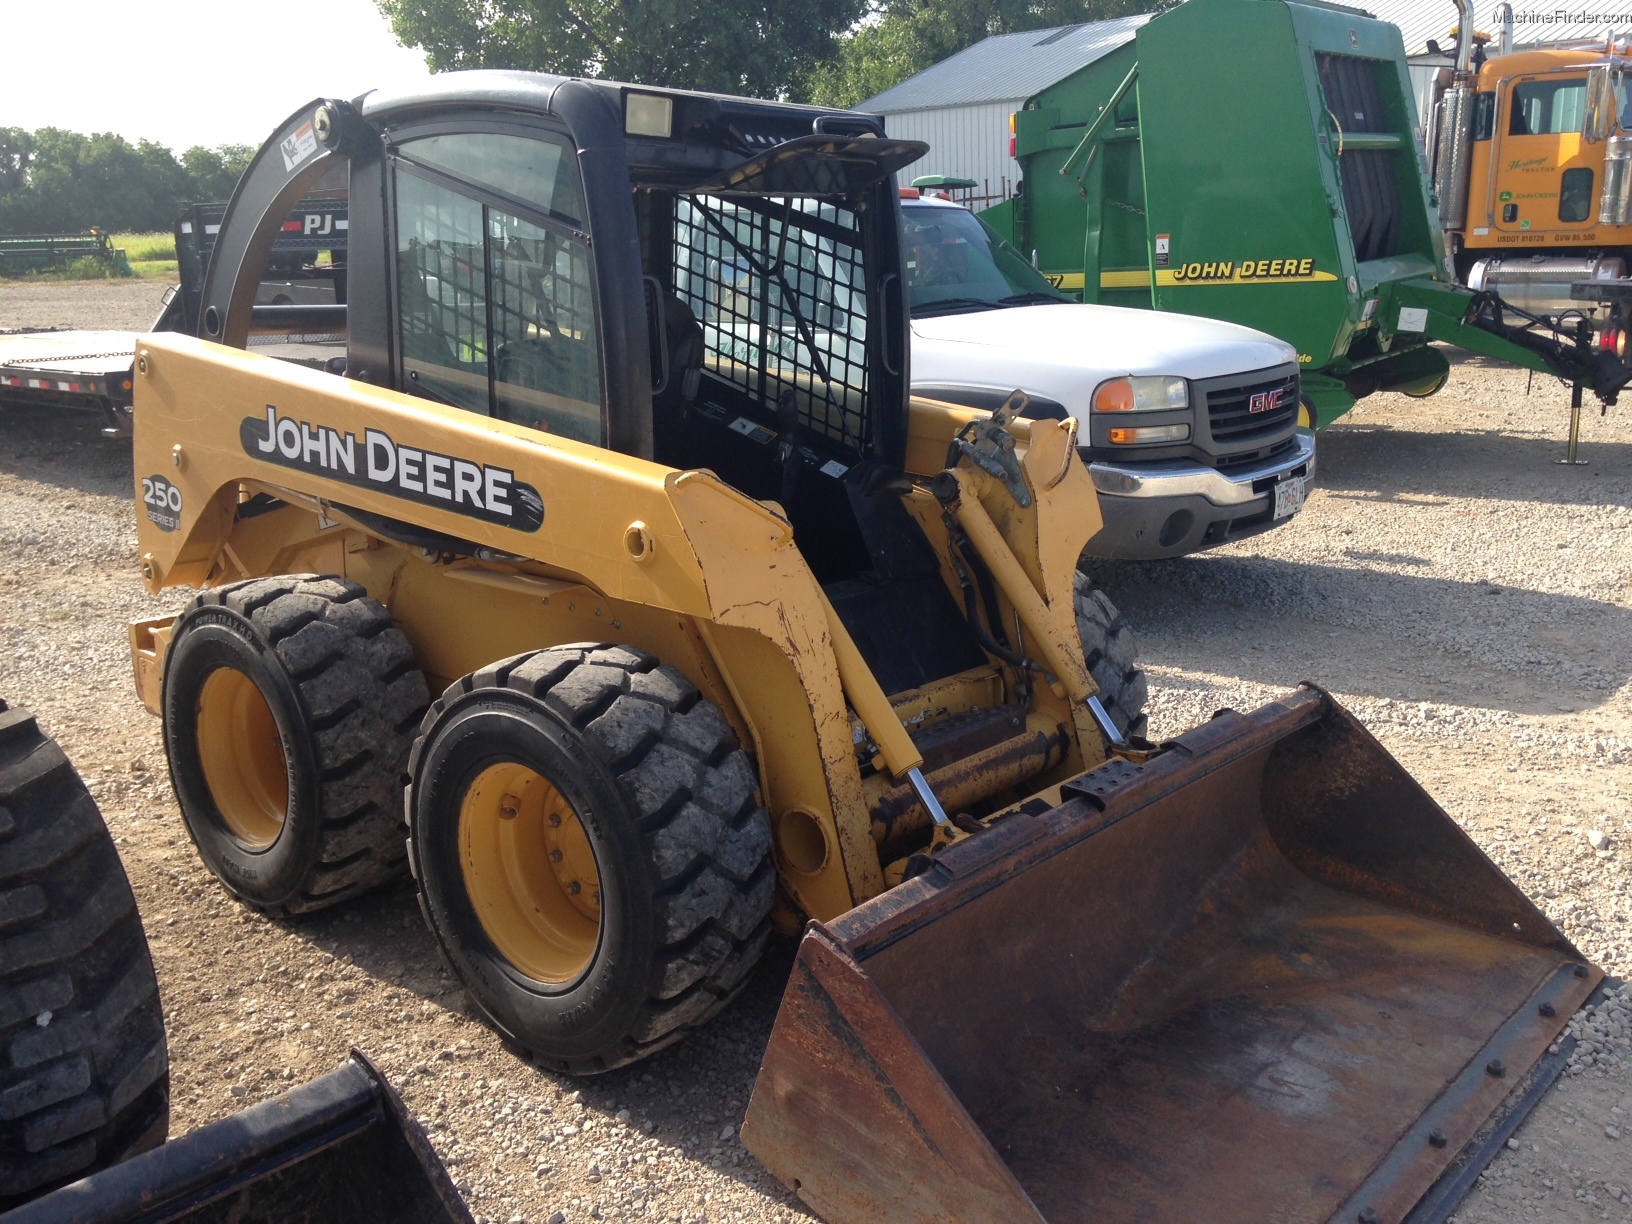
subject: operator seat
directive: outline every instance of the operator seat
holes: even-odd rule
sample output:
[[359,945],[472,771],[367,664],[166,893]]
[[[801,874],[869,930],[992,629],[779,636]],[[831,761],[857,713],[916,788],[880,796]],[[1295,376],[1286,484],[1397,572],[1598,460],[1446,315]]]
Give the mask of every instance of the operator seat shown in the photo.
[[702,327],[689,307],[673,294],[665,294],[663,301],[664,319],[669,357],[669,373],[664,395],[677,394],[682,405],[689,406],[696,399],[700,386],[704,352],[704,335]]
[[688,306],[671,292],[662,291],[658,299],[668,360],[666,378],[653,394],[653,433],[659,461],[684,465],[684,455],[689,451],[687,426],[691,408],[699,394],[704,354],[704,332],[696,317]]

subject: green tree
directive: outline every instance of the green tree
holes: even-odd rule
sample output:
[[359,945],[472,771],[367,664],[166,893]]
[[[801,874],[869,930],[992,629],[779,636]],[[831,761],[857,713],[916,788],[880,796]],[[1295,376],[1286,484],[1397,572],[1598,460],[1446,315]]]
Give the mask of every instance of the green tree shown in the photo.
[[778,98],[795,96],[807,78],[809,65],[827,60],[835,53],[838,37],[862,16],[868,0],[716,0],[711,4],[692,0],[404,0],[376,0],[402,44],[425,50],[432,70],[463,68],[510,68],[625,80],[647,84]]
[[851,107],[989,36],[1098,20],[1149,11],[1155,6],[1150,0],[872,0],[870,11],[841,41],[837,56],[809,70],[801,91],[820,104]]
[[161,231],[170,229],[183,205],[196,201],[227,199],[253,150],[236,144],[215,149],[190,148],[179,160],[168,147],[144,139],[135,144],[112,132],[87,135],[46,127],[31,133],[20,129],[0,129],[0,232],[72,232],[92,228],[120,231]]
[[33,149],[33,141],[31,133],[21,128],[0,128],[0,199],[25,186]]
[[188,149],[180,156],[180,163],[187,179],[186,198],[183,202],[215,202],[227,200],[255,152],[253,146],[233,144],[212,149],[197,145]]

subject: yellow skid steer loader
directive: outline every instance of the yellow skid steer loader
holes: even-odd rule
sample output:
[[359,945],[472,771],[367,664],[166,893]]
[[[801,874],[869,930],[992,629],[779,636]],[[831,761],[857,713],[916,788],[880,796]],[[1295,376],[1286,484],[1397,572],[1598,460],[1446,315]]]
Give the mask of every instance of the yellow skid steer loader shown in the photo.
[[[645,1057],[705,1022],[737,993],[775,929],[806,934],[742,1133],[762,1161],[829,1220],[1399,1220],[1478,1147],[1599,976],[1352,719],[1315,688],[1155,747],[1142,739],[1144,687],[1125,625],[1075,565],[1101,521],[1072,420],[1033,415],[1023,393],[992,414],[908,398],[907,302],[894,173],[924,151],[857,114],[596,81],[484,71],[440,75],[408,92],[312,103],[290,117],[251,163],[228,208],[189,330],[138,342],[134,427],[144,581],[204,588],[178,617],[132,626],[136,684],[163,726],[176,795],[201,856],[246,904],[297,914],[348,898],[411,868],[438,943],[491,1023],[553,1067],[589,1074]],[[294,200],[324,192],[348,198],[350,234],[331,305],[256,305],[268,251]]]

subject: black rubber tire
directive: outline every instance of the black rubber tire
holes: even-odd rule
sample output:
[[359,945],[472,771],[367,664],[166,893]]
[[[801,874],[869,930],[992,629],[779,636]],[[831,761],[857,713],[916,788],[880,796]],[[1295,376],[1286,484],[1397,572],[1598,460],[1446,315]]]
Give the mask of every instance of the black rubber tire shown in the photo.
[[[459,680],[431,707],[413,751],[407,800],[414,861],[426,920],[475,1003],[504,1034],[554,1069],[580,1074],[598,1073],[639,1060],[676,1041],[721,1010],[740,989],[766,947],[775,882],[768,817],[759,802],[756,773],[722,715],[681,673],[640,650],[584,643],[517,655]],[[527,976],[506,961],[482,927],[464,881],[458,843],[461,803],[471,783],[487,765],[518,760],[540,773],[572,804],[593,848],[602,886],[599,942],[578,979],[552,987]]]
[[98,808],[58,745],[41,732],[29,711],[0,704],[0,1055],[0,1212],[71,1180],[160,1144],[167,1134],[169,1094],[166,1036],[155,972],[130,885]]
[[1074,609],[1086,663],[1099,692],[1100,702],[1126,738],[1143,737],[1147,728],[1147,717],[1144,708],[1148,699],[1148,686],[1145,674],[1137,663],[1137,650],[1132,631],[1110,600],[1079,570],[1074,577]]
[[[405,636],[393,626],[389,612],[355,583],[338,577],[296,575],[252,580],[205,591],[178,619],[166,658],[162,702],[171,780],[190,834],[204,861],[230,892],[256,908],[292,914],[319,910],[402,876],[406,862],[400,792],[415,729],[428,703],[427,687]],[[288,803],[283,826],[272,843],[258,847],[235,836],[223,820],[202,768],[198,743],[199,698],[208,675],[222,667],[235,669],[253,681],[273,715],[287,767]]]

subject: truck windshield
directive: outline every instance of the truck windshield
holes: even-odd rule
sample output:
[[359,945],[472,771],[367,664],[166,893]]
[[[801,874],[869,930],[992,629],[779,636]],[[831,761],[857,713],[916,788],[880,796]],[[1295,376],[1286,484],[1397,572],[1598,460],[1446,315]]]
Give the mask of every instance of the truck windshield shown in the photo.
[[980,219],[963,209],[941,205],[903,204],[903,239],[912,314],[923,315],[1072,300],[1055,288],[1012,247]]

